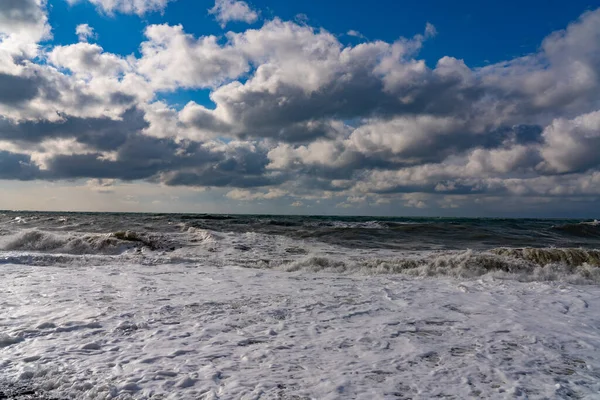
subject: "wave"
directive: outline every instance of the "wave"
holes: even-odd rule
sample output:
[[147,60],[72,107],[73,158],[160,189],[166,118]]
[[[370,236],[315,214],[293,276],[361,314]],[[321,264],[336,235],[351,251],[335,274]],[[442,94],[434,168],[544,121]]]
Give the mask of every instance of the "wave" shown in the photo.
[[28,251],[73,254],[119,254],[135,248],[146,248],[150,250],[173,250],[176,248],[171,241],[159,236],[153,236],[131,231],[116,232],[107,234],[86,234],[78,235],[68,234],[64,235],[33,229],[21,233],[7,240],[2,250],[11,251]]
[[588,222],[584,222],[552,226],[552,230],[560,233],[579,237],[596,238],[600,238],[600,221],[595,220]]
[[434,277],[475,278],[489,275],[500,278],[516,279],[522,281],[561,281],[575,283],[600,284],[600,250],[568,249],[535,249],[531,248],[521,249],[512,249],[498,248],[488,252],[479,252],[471,250],[418,253],[408,254],[404,257],[385,259],[381,258],[343,259],[331,257],[311,256],[296,260],[270,261],[264,260],[248,265],[259,268],[277,269],[288,272],[313,272],[379,274],[401,274],[417,277]]
[[310,227],[326,228],[345,229],[387,229],[388,227],[386,222],[382,221],[320,221],[318,222],[309,222],[304,224],[305,226]]
[[492,249],[491,252],[498,255],[523,260],[542,266],[550,264],[563,264],[572,267],[582,266],[587,264],[596,267],[600,267],[600,250],[565,248],[525,248],[521,249],[515,248],[500,248],[498,249]]
[[222,237],[211,231],[194,227],[188,227],[184,225],[183,229],[192,237],[191,242],[214,243],[218,241],[222,240]]

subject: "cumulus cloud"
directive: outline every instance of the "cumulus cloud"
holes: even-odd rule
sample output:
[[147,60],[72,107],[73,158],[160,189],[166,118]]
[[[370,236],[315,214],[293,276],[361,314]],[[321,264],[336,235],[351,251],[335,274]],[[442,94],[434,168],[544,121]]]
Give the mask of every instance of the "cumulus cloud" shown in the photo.
[[215,15],[216,19],[220,24],[223,29],[230,22],[239,21],[249,23],[255,23],[258,19],[258,13],[250,8],[250,7],[245,1],[235,0],[216,0],[214,7],[209,10],[209,14]]
[[106,13],[111,14],[115,12],[119,12],[127,14],[132,14],[143,15],[150,12],[163,11],[167,6],[169,2],[175,0],[67,0],[71,5],[83,1],[88,1],[96,6],[100,10]]
[[235,78],[248,71],[249,67],[246,58],[238,51],[229,46],[219,46],[217,36],[208,36],[196,39],[191,35],[185,33],[182,26],[154,25],[146,27],[145,34],[148,40],[142,43],[141,48],[142,57],[138,61],[137,70],[148,78],[156,90],[173,90],[179,87],[192,88],[200,88],[213,87],[226,81]]
[[600,148],[600,111],[584,114],[573,119],[569,120],[563,118],[554,120],[543,132],[544,144],[541,153],[545,162],[543,167],[558,173],[580,172],[599,166],[600,162],[599,152]]
[[50,27],[48,24],[48,19],[45,12],[46,4],[46,0],[5,0],[0,3],[0,35],[15,36],[35,42],[50,36]]
[[[343,45],[335,34],[308,25],[276,18],[255,29],[227,33],[224,37],[190,35],[183,26],[149,25],[138,56],[115,55],[88,41],[94,32],[87,24],[78,26],[79,43],[42,48],[37,44],[51,33],[42,0],[11,1],[0,4],[0,146],[0,179],[86,179],[91,190],[109,190],[114,180],[141,180],[175,186],[224,187],[229,199],[240,201],[274,201],[285,198],[293,205],[324,199],[339,202],[341,207],[366,207],[396,203],[417,209],[434,206],[453,208],[479,198],[600,197],[600,160],[600,10],[585,13],[564,30],[550,34],[533,54],[480,68],[472,68],[460,60],[447,55],[430,67],[418,53],[438,32],[428,23],[419,34],[390,42],[365,40],[353,45]],[[191,102],[180,110],[159,99],[158,93],[182,89],[209,89],[213,107]],[[106,12],[144,13],[165,8],[167,1],[89,0]],[[211,11],[222,24],[235,20],[254,22],[259,16],[244,2],[218,1]]]
[[83,77],[106,76],[111,76],[116,77],[131,70],[129,63],[124,59],[113,54],[105,53],[99,45],[82,42],[81,43],[65,46],[56,46],[48,54],[48,60],[55,66],[67,69],[76,74]]

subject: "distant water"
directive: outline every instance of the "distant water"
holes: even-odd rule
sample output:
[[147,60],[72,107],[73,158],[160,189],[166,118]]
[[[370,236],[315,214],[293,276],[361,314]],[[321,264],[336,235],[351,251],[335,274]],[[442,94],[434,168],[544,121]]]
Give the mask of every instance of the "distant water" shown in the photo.
[[[277,268],[287,270],[307,269],[311,270],[356,271],[376,273],[409,273],[415,275],[480,275],[493,271],[531,274],[539,268],[547,268],[538,279],[555,279],[562,274],[583,274],[583,279],[595,281],[596,268],[600,262],[600,222],[593,220],[491,219],[302,216],[178,214],[59,213],[24,212],[0,212],[0,246],[5,262],[42,263],[75,262],[83,255],[134,257],[143,258],[143,262],[170,262],[193,263],[199,260],[251,268]],[[572,271],[581,267],[586,271]]]
[[0,230],[4,235],[27,228],[53,232],[109,233],[123,231],[132,231],[146,233],[168,233],[181,231],[181,227],[191,227],[219,232],[254,233],[285,236],[294,239],[309,239],[351,248],[372,248],[414,250],[431,250],[488,249],[496,247],[572,247],[595,248],[600,246],[600,222],[593,220],[500,219],[368,217],[307,216],[177,214],[84,213],[41,213],[5,212],[0,214]]

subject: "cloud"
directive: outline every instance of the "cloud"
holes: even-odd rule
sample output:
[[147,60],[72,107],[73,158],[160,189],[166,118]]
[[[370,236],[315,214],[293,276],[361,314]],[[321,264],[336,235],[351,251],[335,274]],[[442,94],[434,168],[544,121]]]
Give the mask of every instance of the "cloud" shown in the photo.
[[45,12],[46,0],[5,0],[0,3],[0,34],[21,36],[36,42],[49,36],[50,32],[50,28],[47,22],[47,17]]
[[226,194],[227,197],[234,200],[246,201],[263,200],[267,200],[276,199],[284,196],[287,194],[285,191],[278,189],[271,189],[266,192],[254,191],[243,189],[233,189]]
[[598,156],[600,149],[600,111],[582,115],[570,120],[561,118],[553,121],[543,132],[544,144],[541,151],[544,161],[542,168],[559,173],[565,173],[582,172],[600,165],[600,160]]
[[0,93],[0,104],[17,105],[32,99],[36,97],[39,91],[39,81],[34,77],[24,77],[0,73],[0,85],[3,89]]
[[117,180],[111,179],[91,179],[86,182],[86,186],[91,190],[98,193],[107,194],[114,193],[114,187]]
[[356,30],[349,30],[347,33],[348,36],[354,37],[362,39],[365,39],[365,37],[363,34]]
[[142,43],[141,48],[142,57],[137,61],[137,70],[147,78],[156,90],[173,90],[179,87],[190,88],[199,88],[214,87],[230,79],[236,78],[249,70],[247,60],[240,52],[228,46],[219,46],[217,36],[206,36],[196,40],[193,36],[184,33],[182,26],[152,25],[144,30],[148,41]]
[[[240,201],[274,201],[285,198],[287,205],[322,200],[345,207],[369,207],[395,203],[413,208],[454,207],[505,198],[592,198],[600,195],[600,160],[600,10],[586,13],[562,31],[549,34],[536,53],[480,68],[471,68],[463,61],[447,55],[430,67],[419,56],[420,49],[437,34],[434,26],[428,23],[420,33],[390,42],[365,40],[348,46],[327,30],[276,18],[257,28],[215,36],[193,36],[180,25],[148,25],[138,55],[125,56],[111,53],[86,40],[94,35],[90,26],[79,25],[80,43],[40,47],[38,43],[50,33],[43,1],[3,2],[0,11],[0,115],[0,179],[85,179],[92,190],[111,190],[113,180],[128,181],[142,180],[159,185],[226,188],[227,198]],[[190,102],[180,110],[159,99],[161,93],[183,89],[209,89],[212,106]],[[105,12],[143,13],[164,8],[168,2],[94,1]],[[218,2],[215,6],[217,19],[234,2]],[[235,12],[221,22],[242,18]]]
[[49,61],[55,66],[67,69],[80,76],[92,78],[96,76],[113,77],[117,77],[132,70],[127,60],[112,54],[104,53],[102,48],[99,45],[82,42],[76,44],[65,46],[55,46],[47,56]]
[[18,154],[4,151],[0,151],[0,179],[23,180],[31,180],[40,177],[39,169],[31,163],[31,160],[29,156],[24,154]]
[[428,207],[426,202],[423,200],[427,197],[423,195],[418,193],[414,193],[416,194],[404,194],[403,196],[403,200],[405,200],[405,206],[413,208],[424,209]]
[[80,42],[86,42],[90,39],[94,39],[98,37],[97,36],[92,27],[87,24],[81,24],[76,26],[76,33]]
[[233,0],[216,0],[214,7],[209,10],[209,14],[215,15],[216,19],[220,24],[223,29],[230,22],[239,21],[249,23],[255,23],[258,19],[258,13],[250,8],[250,7],[245,1]]
[[[110,14],[117,12],[128,14],[136,14],[141,16],[150,12],[163,11],[167,6],[170,1],[176,1],[174,0],[86,0],[94,5],[100,10],[106,13]],[[70,4],[75,4],[85,0],[66,0]]]
[[[417,35],[411,39],[402,39],[394,43],[374,42],[344,48],[335,36],[323,30],[317,31],[310,27],[276,19],[265,24],[261,29],[228,35],[227,49],[234,49],[244,55],[255,69],[253,75],[243,83],[236,81],[218,87],[210,96],[217,106],[214,112],[196,107],[197,111],[205,115],[211,114],[229,127],[227,133],[240,137],[272,137],[283,141],[296,142],[324,136],[337,135],[329,129],[331,120],[377,117],[387,118],[395,114],[431,113],[449,115],[462,111],[460,108],[484,95],[480,89],[463,86],[462,78],[447,71],[429,71],[422,61],[402,60],[420,48],[427,35]],[[203,129],[202,125],[196,124],[196,128]]]

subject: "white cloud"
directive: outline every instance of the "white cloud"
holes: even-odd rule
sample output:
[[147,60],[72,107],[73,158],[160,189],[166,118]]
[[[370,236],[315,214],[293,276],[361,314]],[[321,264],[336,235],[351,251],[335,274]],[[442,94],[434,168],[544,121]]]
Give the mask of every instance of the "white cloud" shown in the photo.
[[97,76],[118,76],[132,69],[125,59],[110,53],[105,53],[101,47],[95,44],[82,42],[67,46],[57,46],[48,54],[48,58],[51,63],[59,67],[68,69],[77,75],[90,77]]
[[207,36],[196,39],[192,36],[184,33],[181,25],[176,26],[162,25],[152,25],[146,28],[145,34],[149,41],[142,42],[141,49],[142,56],[137,63],[138,71],[147,77],[157,90],[172,90],[178,87],[194,88],[211,87],[220,84],[229,79],[235,78],[248,71],[249,67],[245,57],[237,50],[229,46],[222,47],[218,43],[218,38],[214,36]]
[[216,0],[214,7],[209,10],[209,13],[215,15],[216,19],[220,24],[223,29],[230,22],[239,21],[249,23],[255,23],[258,19],[258,13],[250,8],[250,7],[245,1],[233,0]]
[[347,33],[348,36],[364,39],[366,37],[363,34],[356,30],[349,30]]
[[48,18],[46,12],[46,0],[5,0],[0,3],[0,45],[4,44],[3,48],[0,49],[5,51],[9,48],[7,42],[15,52],[25,46],[37,43],[42,40],[51,38],[51,29],[48,23]]
[[97,38],[97,36],[92,27],[87,24],[81,24],[76,26],[76,33],[80,42],[87,42],[88,40]]
[[287,195],[286,191],[279,189],[271,189],[266,192],[255,191],[242,189],[233,189],[226,194],[227,197],[234,200],[248,201],[261,200],[267,199],[268,200],[279,198]]
[[111,14],[115,12],[119,12],[127,14],[132,14],[143,15],[150,12],[163,11],[167,6],[170,1],[176,1],[174,0],[67,0],[71,5],[83,1],[88,1],[93,4],[105,13]]
[[426,23],[425,36],[427,38],[435,37],[437,34],[437,30],[434,25],[428,22]]
[[356,129],[349,138],[348,146],[364,154],[386,153],[393,157],[400,157],[408,162],[418,157],[419,151],[432,143],[439,136],[441,141],[445,141],[444,135],[451,141],[451,136],[462,129],[466,129],[465,122],[451,117],[436,117],[425,115],[415,117],[403,117],[384,122],[376,121],[364,125]]
[[599,155],[600,147],[600,111],[594,112],[582,115],[574,119],[568,120],[563,118],[554,120],[544,131],[543,135],[545,142],[541,152],[546,163],[545,167],[553,171],[561,173],[584,171],[592,167],[596,167],[600,165],[600,159]]

